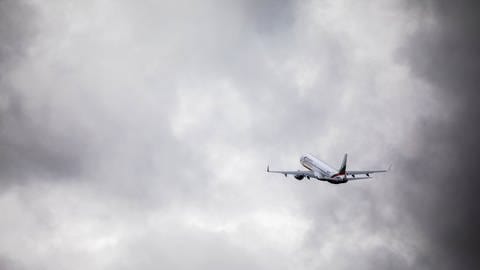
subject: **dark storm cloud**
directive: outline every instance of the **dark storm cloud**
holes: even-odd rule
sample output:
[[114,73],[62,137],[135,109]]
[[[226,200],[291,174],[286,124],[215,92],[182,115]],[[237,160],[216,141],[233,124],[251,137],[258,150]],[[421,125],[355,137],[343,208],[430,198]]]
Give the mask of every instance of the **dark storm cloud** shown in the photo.
[[480,257],[477,253],[480,249],[480,208],[478,197],[480,190],[480,183],[478,175],[478,164],[480,164],[480,127],[478,123],[480,116],[480,75],[480,3],[476,1],[424,1],[417,11],[422,15],[433,12],[435,23],[426,23],[411,39],[408,45],[408,61],[414,73],[431,84],[434,89],[434,98],[440,98],[446,111],[452,112],[448,117],[434,118],[418,127],[421,131],[419,155],[407,162],[404,169],[410,171],[408,187],[403,187],[406,196],[401,199],[415,219],[422,233],[428,237],[429,247],[420,261],[426,268],[447,269],[480,269]]
[[[38,174],[67,176],[79,170],[79,160],[72,150],[76,142],[72,140],[70,135],[59,136],[52,133],[47,126],[48,118],[48,109],[42,115],[33,115],[26,110],[25,105],[26,97],[16,91],[15,87],[8,78],[9,73],[22,61],[28,47],[36,35],[35,23],[36,15],[34,8],[24,1],[2,0],[0,4],[0,182],[3,184],[28,178],[33,173]],[[37,91],[32,88],[31,93]]]

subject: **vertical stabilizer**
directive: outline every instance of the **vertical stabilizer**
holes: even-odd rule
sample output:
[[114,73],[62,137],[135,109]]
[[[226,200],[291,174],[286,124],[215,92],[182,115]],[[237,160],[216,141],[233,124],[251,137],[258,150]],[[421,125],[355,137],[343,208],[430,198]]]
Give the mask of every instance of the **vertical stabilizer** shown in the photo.
[[347,156],[347,152],[344,156],[341,166],[338,173],[340,175],[344,175],[346,172]]

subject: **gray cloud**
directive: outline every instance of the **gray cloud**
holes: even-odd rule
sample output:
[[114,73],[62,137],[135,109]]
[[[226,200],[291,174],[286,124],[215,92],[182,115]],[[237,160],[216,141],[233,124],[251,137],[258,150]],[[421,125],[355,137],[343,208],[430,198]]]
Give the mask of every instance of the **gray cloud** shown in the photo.
[[[400,269],[436,265],[435,233],[425,231],[431,224],[424,220],[439,213],[434,204],[441,199],[430,190],[433,169],[444,164],[440,158],[422,166],[423,157],[435,153],[425,142],[431,132],[443,128],[440,120],[443,97],[430,95],[430,64],[424,64],[424,71],[414,71],[422,57],[412,56],[412,62],[398,59],[427,46],[414,40],[405,48],[405,39],[418,30],[403,2],[392,0],[377,6],[329,1],[187,1],[135,2],[99,1],[32,3],[33,21],[11,22],[27,36],[7,43],[23,49],[17,53],[3,52],[10,61],[1,67],[9,72],[1,79],[9,88],[9,104],[2,115],[1,156],[2,177],[11,187],[0,196],[0,210],[7,220],[1,224],[0,254],[25,268],[78,269],[159,268],[264,268],[350,269],[352,264],[361,269]],[[278,168],[294,168],[301,152],[312,152],[336,166],[344,152],[349,152],[351,168],[382,167],[393,161],[396,171],[374,181],[337,186],[289,179],[263,174],[266,163]],[[424,207],[413,208],[420,197],[428,200]],[[19,260],[17,255],[26,250],[30,253]]]
[[280,31],[285,31],[294,23],[295,17],[294,12],[298,10],[296,9],[297,1],[287,0],[274,1],[272,0],[266,0],[256,1],[249,0],[245,1],[240,1],[245,9],[245,12],[252,22],[256,31],[265,34],[274,33]]
[[435,267],[441,269],[478,268],[480,263],[477,253],[480,243],[480,235],[477,230],[480,220],[477,196],[480,189],[475,172],[476,166],[480,160],[478,139],[480,130],[475,123],[480,114],[477,103],[479,98],[478,85],[479,80],[477,75],[479,68],[478,52],[480,43],[478,10],[480,6],[474,1],[425,1],[417,11],[422,15],[430,13],[434,15],[434,22],[426,22],[412,37],[408,45],[408,62],[415,74],[430,83],[435,91],[433,98],[440,98],[445,110],[450,112],[447,117],[434,117],[421,127],[419,155],[406,162],[405,170],[412,172],[408,178],[418,190],[414,191],[409,188],[404,201],[409,213],[413,214],[423,234],[427,235],[429,242],[427,261],[427,268]]
[[48,126],[48,108],[43,109],[40,115],[33,115],[28,109],[28,96],[24,96],[15,89],[15,81],[10,80],[11,73],[25,58],[31,42],[36,38],[37,31],[36,27],[37,13],[32,5],[23,1],[0,1],[0,37],[1,41],[0,54],[0,108],[1,112],[0,121],[0,180],[3,184],[17,181],[21,182],[35,174],[52,174],[60,176],[66,176],[79,173],[79,154],[71,150],[79,143],[72,137],[76,135],[69,134],[63,135],[52,132]]
[[14,270],[21,269],[25,269],[19,265],[11,260],[6,258],[0,257],[0,269],[3,270],[13,269]]

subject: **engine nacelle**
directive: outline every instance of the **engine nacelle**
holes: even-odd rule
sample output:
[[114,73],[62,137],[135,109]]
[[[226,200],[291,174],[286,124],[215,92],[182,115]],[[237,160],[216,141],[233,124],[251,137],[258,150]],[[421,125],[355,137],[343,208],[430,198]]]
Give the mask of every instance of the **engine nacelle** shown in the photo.
[[294,177],[298,180],[301,181],[299,180],[303,180],[304,176],[305,175],[295,175]]

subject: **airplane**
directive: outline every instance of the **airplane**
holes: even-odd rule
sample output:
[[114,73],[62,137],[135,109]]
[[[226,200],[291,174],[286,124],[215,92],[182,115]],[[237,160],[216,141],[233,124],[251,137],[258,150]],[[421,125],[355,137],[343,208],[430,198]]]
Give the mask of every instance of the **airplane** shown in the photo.
[[[332,184],[342,184],[352,180],[371,179],[370,174],[387,172],[389,170],[374,170],[352,171],[346,169],[347,159],[347,154],[344,155],[343,161],[341,165],[339,170],[335,170],[324,162],[310,154],[305,154],[300,157],[300,164],[307,168],[307,171],[271,171],[267,164],[267,173],[275,173],[284,174],[286,178],[288,175],[292,175],[299,181],[304,179],[305,177],[310,180],[312,178],[322,181],[328,182]],[[362,175],[359,177],[355,176],[357,175]]]

